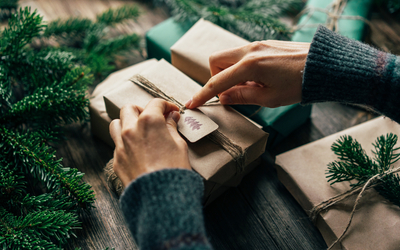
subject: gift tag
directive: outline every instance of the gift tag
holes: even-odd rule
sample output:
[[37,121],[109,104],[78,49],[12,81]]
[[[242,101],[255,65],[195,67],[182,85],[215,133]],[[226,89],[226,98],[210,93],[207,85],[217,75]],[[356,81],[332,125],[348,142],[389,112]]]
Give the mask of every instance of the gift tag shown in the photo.
[[202,112],[196,109],[192,110],[186,110],[181,114],[180,119],[178,123],[178,129],[181,134],[191,142],[193,143],[206,136],[214,131],[218,129],[218,125]]

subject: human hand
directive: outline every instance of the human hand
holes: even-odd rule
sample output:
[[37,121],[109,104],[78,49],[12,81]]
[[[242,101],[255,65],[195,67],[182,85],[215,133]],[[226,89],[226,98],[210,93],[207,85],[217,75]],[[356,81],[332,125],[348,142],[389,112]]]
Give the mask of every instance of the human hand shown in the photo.
[[215,53],[210,58],[210,67],[212,76],[205,86],[198,92],[186,103],[186,107],[192,109],[200,106],[216,95],[218,95],[222,104],[254,104],[273,108],[276,107],[297,103],[301,101],[302,84],[302,78],[310,43],[291,42],[268,40],[269,41],[254,42],[244,46]]
[[176,168],[191,169],[189,162],[187,144],[177,132],[177,123],[180,117],[178,110],[180,109],[173,104],[160,99],[154,99],[148,103],[145,109],[134,105],[128,105],[123,107],[120,112],[120,119],[113,120],[110,125],[110,133],[116,147],[114,153],[114,160],[113,167],[115,172],[122,182],[126,187],[131,181],[144,174],[168,168]]

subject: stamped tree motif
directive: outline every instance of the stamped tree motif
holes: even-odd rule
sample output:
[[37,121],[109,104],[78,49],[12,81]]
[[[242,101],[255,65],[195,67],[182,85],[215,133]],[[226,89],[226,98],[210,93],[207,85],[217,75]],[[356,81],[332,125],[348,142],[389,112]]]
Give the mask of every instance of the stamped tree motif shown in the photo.
[[189,125],[190,125],[191,129],[194,130],[199,130],[200,128],[203,124],[199,123],[197,120],[190,116],[189,116],[185,118],[185,122]]

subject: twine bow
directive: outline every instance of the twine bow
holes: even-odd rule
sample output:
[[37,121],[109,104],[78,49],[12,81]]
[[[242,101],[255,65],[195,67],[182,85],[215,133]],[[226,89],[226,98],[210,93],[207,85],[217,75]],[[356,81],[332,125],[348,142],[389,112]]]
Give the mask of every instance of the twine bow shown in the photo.
[[355,187],[347,191],[333,197],[320,203],[313,207],[310,212],[310,216],[313,222],[315,222],[319,214],[333,205],[353,195],[358,193],[358,195],[352,209],[348,223],[345,229],[336,241],[335,241],[329,246],[328,250],[332,249],[335,245],[343,239],[351,224],[353,218],[356,211],[357,206],[365,190],[379,185],[378,181],[384,177],[395,173],[400,172],[400,167],[396,167],[398,168],[390,169],[382,173],[377,174],[372,177],[362,186]]
[[303,24],[293,27],[292,32],[299,30],[306,27],[317,27],[321,24],[306,24],[311,18],[316,11],[325,13],[327,15],[327,19],[325,25],[329,29],[336,32],[339,32],[339,20],[341,19],[356,20],[360,20],[367,24],[367,25],[372,26],[372,24],[366,19],[360,16],[352,16],[342,15],[345,8],[349,0],[336,0],[325,9],[324,8],[308,7],[306,8],[298,14],[296,19],[307,13],[307,16]]
[[[236,164],[237,172],[241,173],[244,169],[245,163],[245,151],[238,145],[231,141],[228,137],[218,130],[215,131],[206,136],[209,140],[216,144],[220,146],[227,152],[231,155]],[[153,96],[160,98],[173,103],[179,107],[180,113],[184,113],[185,106],[173,97],[168,95],[165,93],[153,83],[144,77],[140,75],[134,75],[130,80],[134,83],[141,87],[147,92]],[[113,170],[113,158],[107,164],[105,168],[108,183],[112,185],[119,195],[123,189],[122,183],[116,175]],[[202,106],[220,105],[219,101],[211,101]]]

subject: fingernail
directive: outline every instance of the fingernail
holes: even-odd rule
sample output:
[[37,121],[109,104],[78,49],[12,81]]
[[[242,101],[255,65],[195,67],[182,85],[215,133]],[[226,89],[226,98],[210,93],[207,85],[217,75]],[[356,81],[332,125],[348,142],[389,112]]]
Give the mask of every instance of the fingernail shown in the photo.
[[170,118],[174,120],[176,124],[177,122],[178,124],[178,122],[180,118],[180,116],[179,112],[175,111],[173,111],[168,114],[168,119]]
[[190,107],[192,103],[193,99],[191,97],[190,100],[187,101],[185,105],[186,108],[190,109]]
[[224,104],[233,104],[233,102],[232,98],[228,95],[224,94],[223,96],[222,94],[219,98],[221,103]]

